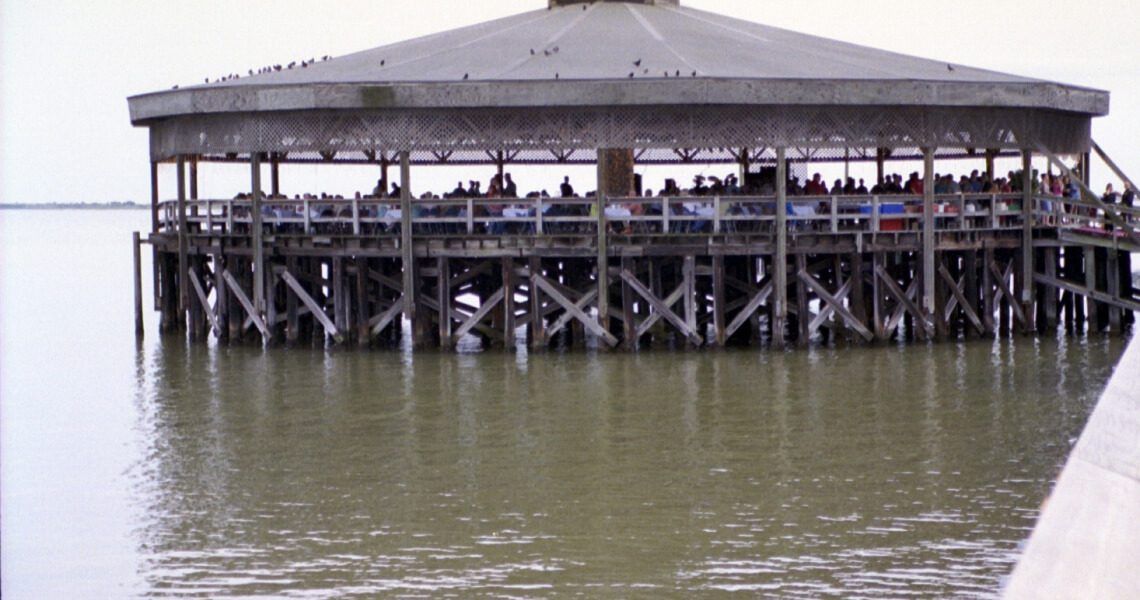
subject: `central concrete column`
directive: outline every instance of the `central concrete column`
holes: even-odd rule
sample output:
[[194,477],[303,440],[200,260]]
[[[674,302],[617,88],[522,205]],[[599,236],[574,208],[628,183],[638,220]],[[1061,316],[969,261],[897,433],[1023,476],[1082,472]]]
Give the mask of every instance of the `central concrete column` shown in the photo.
[[635,164],[634,153],[632,149],[603,149],[599,151],[602,167],[599,171],[599,184],[600,188],[604,187],[604,196],[609,197],[626,197],[635,195],[635,185],[634,168]]

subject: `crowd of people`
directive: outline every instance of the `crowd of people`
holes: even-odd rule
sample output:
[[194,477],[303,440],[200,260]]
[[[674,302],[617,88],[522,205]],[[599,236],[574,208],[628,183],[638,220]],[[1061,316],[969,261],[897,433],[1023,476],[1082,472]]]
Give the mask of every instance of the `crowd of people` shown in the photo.
[[[426,192],[411,206],[417,234],[464,233],[468,202],[447,202],[466,198],[485,200],[472,205],[476,232],[492,235],[533,233],[536,199],[543,199],[541,207],[546,233],[577,233],[593,229],[585,220],[561,219],[557,217],[596,217],[596,204],[573,200],[595,198],[595,191],[578,194],[567,175],[553,197],[545,188],[520,196],[518,185],[510,173],[492,175],[485,190],[480,181],[457,182],[454,189],[442,195]],[[695,175],[692,186],[683,190],[674,179],[666,179],[660,191],[645,190],[641,196],[617,199],[605,209],[617,231],[652,232],[652,219],[641,221],[633,217],[661,217],[665,203],[658,201],[639,201],[639,198],[677,198],[666,205],[675,221],[670,225],[670,233],[707,232],[715,215],[709,197],[731,198],[735,196],[770,197],[776,193],[772,179],[752,178],[744,185],[734,173],[723,177]],[[916,171],[904,180],[901,174],[891,174],[869,189],[863,179],[836,179],[829,188],[819,172],[801,184],[798,177],[791,177],[787,184],[788,198],[882,196],[923,196],[926,183]],[[993,178],[976,170],[966,176],[935,175],[935,195],[985,195],[1021,193],[1023,179],[1021,172],[1009,172],[1007,177]],[[370,193],[356,192],[358,217],[389,232],[399,231],[401,218],[400,204],[375,201],[400,198],[400,185],[380,180]],[[344,196],[307,194],[295,196],[292,200],[309,200],[309,216],[312,220],[352,218],[354,209]],[[1034,191],[1075,203],[1081,196],[1081,187],[1065,176],[1033,172]],[[773,214],[772,203],[747,202],[719,201],[720,217]],[[273,202],[288,199],[280,195],[267,197],[263,207],[264,216],[296,219],[305,217],[296,202]],[[1133,207],[1136,192],[1129,186],[1119,195],[1110,184],[1101,201]],[[791,215],[813,214],[824,207],[796,200]],[[1066,204],[1045,202],[1042,209],[1053,214]],[[729,219],[731,229],[742,227],[741,219]]]

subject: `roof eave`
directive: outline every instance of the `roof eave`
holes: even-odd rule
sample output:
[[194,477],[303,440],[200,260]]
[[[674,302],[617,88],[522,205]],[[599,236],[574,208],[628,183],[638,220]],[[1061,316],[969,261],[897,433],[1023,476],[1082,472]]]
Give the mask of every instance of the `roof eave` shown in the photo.
[[295,85],[238,85],[206,86],[138,95],[128,99],[132,124],[139,125],[166,118],[203,114],[275,111],[336,110],[491,109],[535,107],[694,105],[819,105],[949,108],[972,107],[1055,110],[1083,114],[1093,117],[1109,114],[1110,94],[1105,91],[1048,82],[984,83],[908,80],[871,80],[721,79],[700,77],[689,79],[602,80],[496,81],[398,83],[311,83]]

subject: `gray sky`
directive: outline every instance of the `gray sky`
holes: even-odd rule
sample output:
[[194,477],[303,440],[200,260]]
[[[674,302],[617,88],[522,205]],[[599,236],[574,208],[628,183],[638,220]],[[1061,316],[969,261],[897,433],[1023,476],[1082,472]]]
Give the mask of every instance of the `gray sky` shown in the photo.
[[[330,54],[335,56],[545,6],[546,0],[340,0],[333,2],[286,0],[199,0],[183,2],[144,0],[0,0],[0,202],[148,200],[146,131],[130,127],[125,97],[255,67]],[[1134,0],[1091,0],[1083,4],[1048,0],[959,0],[950,4],[907,0],[799,0],[791,3],[760,0],[681,0],[687,6],[879,48],[1017,74],[1112,91],[1112,115],[1094,122],[1094,137],[1134,179],[1140,176],[1140,4]],[[318,187],[341,185],[362,189],[373,179],[370,172],[325,173],[306,166],[293,180]],[[238,170],[207,166],[204,194],[232,196],[243,176]],[[479,176],[436,170],[430,175],[436,191],[445,191],[443,182]],[[1111,180],[1102,166],[1093,175],[1099,186]]]

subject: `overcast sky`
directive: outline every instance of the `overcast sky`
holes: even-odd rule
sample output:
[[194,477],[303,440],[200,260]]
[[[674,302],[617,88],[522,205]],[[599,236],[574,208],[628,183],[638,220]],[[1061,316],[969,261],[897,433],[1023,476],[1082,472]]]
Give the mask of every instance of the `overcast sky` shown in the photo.
[[[546,0],[304,0],[196,0],[179,2],[147,0],[0,0],[0,202],[149,200],[146,131],[130,127],[125,97],[255,67],[329,54],[334,56],[546,6]],[[762,0],[681,0],[685,5],[777,26],[903,53],[1112,91],[1112,116],[1094,121],[1094,137],[1135,178],[1140,177],[1140,3],[1135,0],[1092,0],[1082,3],[1041,0],[962,0],[936,3],[911,0],[799,0],[791,3]],[[205,187],[208,193],[233,195],[222,186],[240,174],[220,171]],[[328,175],[305,172],[298,174],[326,185]],[[1098,184],[1108,181],[1104,167],[1093,173]]]

